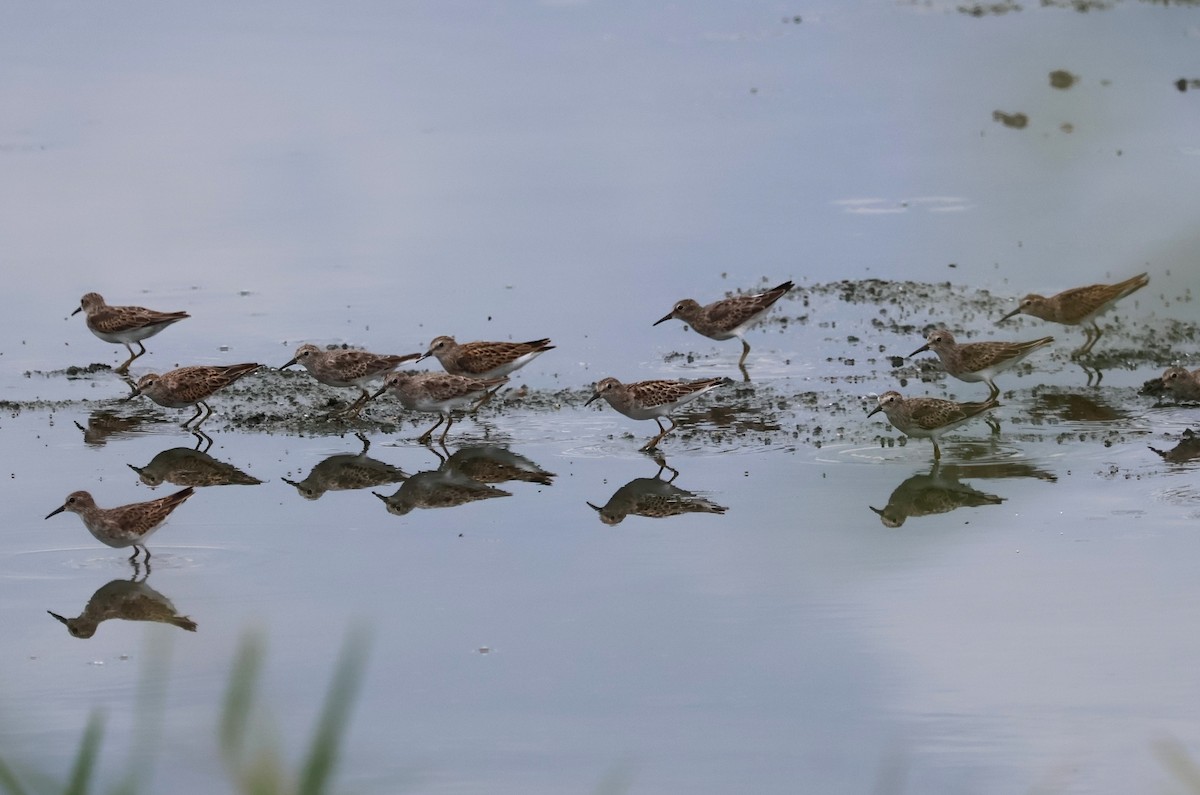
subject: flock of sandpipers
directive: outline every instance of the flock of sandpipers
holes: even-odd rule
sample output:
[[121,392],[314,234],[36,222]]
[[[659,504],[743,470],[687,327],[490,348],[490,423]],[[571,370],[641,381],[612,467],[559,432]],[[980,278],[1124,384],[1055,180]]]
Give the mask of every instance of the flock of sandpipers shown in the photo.
[[[357,400],[338,414],[357,417],[366,402],[390,391],[407,410],[439,414],[438,421],[417,440],[429,443],[435,430],[445,422],[439,441],[444,444],[455,413],[482,404],[506,382],[510,374],[554,347],[548,338],[524,342],[457,342],[450,336],[439,336],[424,353],[389,355],[346,349],[323,350],[312,344],[301,345],[281,370],[298,364],[322,384],[361,391]],[[869,416],[881,411],[902,434],[932,439],[935,460],[940,458],[939,438],[944,433],[998,406],[995,377],[1053,341],[1051,336],[1025,342],[957,343],[949,331],[937,328],[912,355],[932,350],[948,374],[967,382],[985,382],[990,394],[983,402],[963,403],[931,397],[905,397],[893,390],[883,393]],[[626,384],[610,376],[599,381],[585,406],[600,398],[631,419],[656,421],[660,432],[641,449],[651,451],[676,427],[672,411],[731,380],[724,377],[688,381],[659,379]],[[194,492],[191,487],[159,499],[107,509],[98,507],[88,491],[75,491],[47,518],[63,511],[76,512],[96,539],[112,547],[134,547],[131,561],[136,559],[148,535]],[[795,285],[789,280],[765,292],[737,295],[705,305],[684,298],[653,326],[677,318],[702,335],[715,340],[740,339],[744,349],[737,365],[744,375],[749,346],[744,335]],[[213,394],[265,365],[245,363],[223,366],[191,366],[143,376],[133,385],[133,395],[144,395],[163,407],[197,409],[182,426],[197,428],[213,412],[207,401]],[[1099,284],[1067,290],[1051,297],[1029,294],[1002,321],[1020,313],[1067,325],[1084,325],[1087,340],[1076,356],[1089,352],[1102,334],[1095,318],[1150,281],[1146,273],[1115,284]],[[125,345],[130,357],[115,369],[125,375],[131,363],[146,352],[142,341],[190,315],[184,312],[162,312],[135,306],[109,306],[98,293],[87,293],[75,312],[85,312],[89,330],[105,341]],[[1162,375],[1162,386],[1180,399],[1200,400],[1200,373],[1173,366]],[[400,364],[436,357],[446,372],[395,372]],[[382,378],[383,385],[372,394],[367,384]]]

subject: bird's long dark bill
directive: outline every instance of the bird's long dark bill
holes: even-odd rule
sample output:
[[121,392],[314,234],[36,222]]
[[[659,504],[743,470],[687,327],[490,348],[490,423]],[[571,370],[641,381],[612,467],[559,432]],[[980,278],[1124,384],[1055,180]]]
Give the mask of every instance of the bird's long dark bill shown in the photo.
[[44,519],[48,519],[53,516],[64,511],[66,508],[65,504],[49,513]]
[[878,405],[868,413],[867,418],[881,411],[882,409],[882,405]]
[[83,309],[81,305],[75,309],[71,314],[71,316],[73,316],[84,310]]
[[389,388],[386,384],[374,393],[370,395],[369,400],[373,400],[374,399],[385,392]]
[[1002,316],[996,323],[1000,323],[1020,313],[1020,307],[1019,307]]
[[48,610],[47,612],[56,619],[65,625],[68,625],[68,620],[64,617],[53,612]]
[[585,503],[593,509],[598,512],[602,512],[602,508],[599,507],[589,502]]
[[909,355],[907,358],[911,358],[911,357],[923,352],[930,350],[929,344],[925,344]]
[[653,322],[652,326],[656,326],[664,322],[673,318],[673,312],[668,314],[654,323]]
[[584,403],[585,407],[589,405],[596,400],[601,396],[599,392],[597,392]]
[[291,366],[297,363],[297,359],[293,358],[279,368],[281,370],[286,369]]
[[420,354],[416,361],[419,362],[433,355],[433,351],[429,350],[422,354]]

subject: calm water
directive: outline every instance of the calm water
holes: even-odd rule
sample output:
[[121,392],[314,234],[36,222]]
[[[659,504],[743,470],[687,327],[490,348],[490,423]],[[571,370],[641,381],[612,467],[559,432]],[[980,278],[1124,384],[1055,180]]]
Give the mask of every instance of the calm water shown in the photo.
[[[1200,10],[1132,2],[968,15],[942,2],[608,4],[575,2],[363,4],[310,5],[33,4],[10,8],[0,32],[0,229],[9,297],[0,316],[2,513],[0,755],[22,767],[64,777],[89,713],[106,713],[104,779],[138,768],[143,791],[210,792],[226,786],[214,735],[231,659],[248,630],[267,638],[264,730],[297,759],[304,751],[342,640],[354,625],[371,628],[371,655],[338,777],[339,792],[1121,792],[1166,790],[1174,779],[1155,749],[1175,741],[1200,760],[1200,684],[1195,677],[1200,488],[1196,464],[1159,458],[1198,415],[1135,394],[1173,358],[1200,367],[1195,336],[1168,337],[1173,322],[1195,323],[1200,90],[1179,92],[1175,80],[1200,78]],[[244,404],[217,397],[209,456],[262,483],[202,488],[154,539],[149,587],[198,628],[110,619],[81,641],[45,612],[78,617],[93,595],[129,592],[130,564],[93,540],[74,516],[42,517],[81,487],[106,506],[162,496],[132,472],[194,445],[175,412],[115,402],[127,389],[110,373],[68,379],[63,368],[121,359],[70,314],[88,289],[114,301],[190,311],[193,317],[152,340],[134,374],[181,364],[254,360],[281,366],[304,340],[408,353],[446,332],[465,340],[552,337],[559,347],[519,373],[536,400],[456,425],[447,454],[520,457],[554,476],[493,485],[509,494],[396,516],[374,494],[416,493],[407,482],[303,496],[295,486],[359,454],[436,484],[452,468],[414,441],[426,419],[363,427],[369,451],[352,434],[226,425]],[[650,327],[677,299],[773,285],[790,277],[802,286],[751,339],[751,385],[713,396],[663,449],[687,496],[727,510],[604,524],[588,502],[619,513],[622,497],[651,487],[659,466],[636,451],[653,426],[582,406],[581,391],[600,378],[733,374],[739,346],[702,339],[677,322]],[[925,439],[908,442],[866,411],[870,394],[898,387],[888,357],[911,353],[929,321],[997,338],[1058,335],[1055,353],[1002,378],[1001,434],[970,425],[948,439],[937,470]],[[1097,348],[1140,353],[1106,371],[1098,388],[1065,355],[1084,335],[1029,319],[998,329],[978,290],[1006,299],[1145,272],[1152,285],[1122,305]],[[955,285],[895,301],[841,300],[823,284],[871,278]],[[139,682],[167,670],[161,732],[138,718]],[[979,399],[975,385],[910,377],[904,391]],[[286,409],[288,382],[271,375],[245,401]],[[146,421],[104,437],[79,432],[108,414]],[[993,112],[1027,114],[1024,130],[998,124]],[[1055,69],[1078,78],[1067,90],[1050,87]]]

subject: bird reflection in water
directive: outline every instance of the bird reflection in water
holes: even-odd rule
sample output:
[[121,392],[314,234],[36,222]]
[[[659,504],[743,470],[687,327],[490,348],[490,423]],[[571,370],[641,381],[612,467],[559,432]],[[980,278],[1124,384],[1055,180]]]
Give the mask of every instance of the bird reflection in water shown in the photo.
[[480,483],[495,484],[513,481],[529,482],[547,486],[551,485],[555,474],[543,469],[528,458],[495,445],[481,445],[462,448],[443,460],[442,469],[453,469]]
[[402,481],[409,476],[399,468],[367,456],[370,444],[369,440],[359,432],[354,435],[362,442],[362,450],[358,453],[333,455],[318,463],[304,480],[298,482],[281,478],[285,482],[295,487],[302,496],[310,500],[317,500],[328,491],[353,490],[371,488]]
[[384,503],[389,513],[396,515],[406,515],[414,509],[448,508],[488,499],[512,496],[510,492],[488,484],[517,480],[549,485],[553,474],[545,471],[524,457],[495,446],[480,446],[464,449],[446,458],[429,446],[442,462],[438,469],[419,472],[411,476],[390,496],[374,492]]
[[1185,463],[1200,457],[1200,436],[1190,429],[1184,429],[1179,441],[1174,448],[1164,451],[1151,446],[1149,448],[1163,459],[1169,463]]
[[960,508],[1002,504],[1004,498],[981,491],[966,483],[961,482],[960,478],[994,479],[1027,477],[1052,482],[1057,479],[1054,474],[1025,463],[1013,462],[1001,462],[958,465],[954,464],[942,465],[936,461],[928,473],[911,476],[894,489],[883,509],[867,506],[879,516],[882,523],[889,528],[901,527],[908,518],[947,513]]
[[1042,392],[1037,394],[1030,411],[1034,417],[1056,417],[1062,420],[1074,422],[1104,422],[1123,419],[1126,414],[1095,398],[1076,393],[1064,392]]
[[67,618],[51,611],[46,611],[66,626],[71,635],[78,638],[91,638],[101,622],[111,619],[117,619],[166,623],[191,632],[196,631],[197,624],[186,616],[181,616],[168,598],[146,584],[150,569],[147,563],[144,575],[136,564],[133,577],[129,579],[116,579],[100,587],[89,599],[82,613],[74,618]]
[[86,427],[75,421],[75,425],[82,432],[85,445],[96,447],[103,446],[112,438],[119,438],[133,436],[144,431],[143,426],[154,424],[163,424],[162,418],[152,414],[119,414],[107,409],[97,409],[89,415]]
[[[690,513],[724,514],[727,508],[697,494],[677,487],[673,483],[679,474],[678,470],[666,464],[665,459],[657,458],[659,469],[654,477],[635,478],[619,488],[609,499],[604,506],[598,506],[590,502],[586,503],[597,512],[601,521],[608,525],[616,525],[630,515],[652,518],[660,518]],[[669,469],[672,476],[664,480],[661,475]]]
[[[207,452],[213,441],[203,433],[193,432],[198,439],[196,448],[178,447],[159,452],[145,467],[129,466],[133,471],[137,472],[142,482],[151,487],[155,487],[165,482],[183,486],[203,487],[229,485],[257,485],[263,482],[232,465],[213,458]],[[199,449],[203,444],[204,450]]]

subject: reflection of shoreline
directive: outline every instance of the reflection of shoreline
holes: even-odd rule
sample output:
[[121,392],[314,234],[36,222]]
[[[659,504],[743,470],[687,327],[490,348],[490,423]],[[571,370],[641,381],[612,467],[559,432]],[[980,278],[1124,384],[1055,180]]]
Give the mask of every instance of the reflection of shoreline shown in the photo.
[[973,464],[934,464],[928,473],[913,475],[902,482],[893,490],[884,509],[867,506],[879,516],[885,526],[893,528],[902,526],[908,518],[947,513],[960,508],[1002,504],[1004,498],[981,491],[966,483],[960,482],[960,478],[993,479],[1016,478],[1032,478],[1053,482],[1058,480],[1053,474],[1029,464],[1014,462],[996,462]]
[[[673,485],[673,481],[680,475],[678,471],[659,460],[659,469],[654,477],[634,479],[617,489],[603,506],[586,503],[598,513],[600,521],[610,526],[618,524],[630,515],[652,518],[662,518],[689,513],[725,514],[727,508],[701,496]],[[673,473],[669,479],[663,480],[661,476],[667,468]]]
[[100,623],[112,619],[167,623],[193,633],[197,628],[196,623],[186,616],[181,616],[168,598],[146,584],[149,574],[149,566],[139,580],[139,567],[135,565],[133,578],[127,579],[115,579],[98,588],[88,601],[80,615],[74,618],[67,618],[50,611],[46,612],[65,625],[72,636],[83,639],[93,637]]
[[366,456],[370,446],[369,440],[359,432],[355,436],[362,442],[362,450],[357,453],[334,454],[319,462],[302,481],[297,482],[284,478],[280,479],[295,487],[300,495],[309,500],[317,500],[328,491],[358,490],[377,487],[404,480],[408,475],[399,468]]

